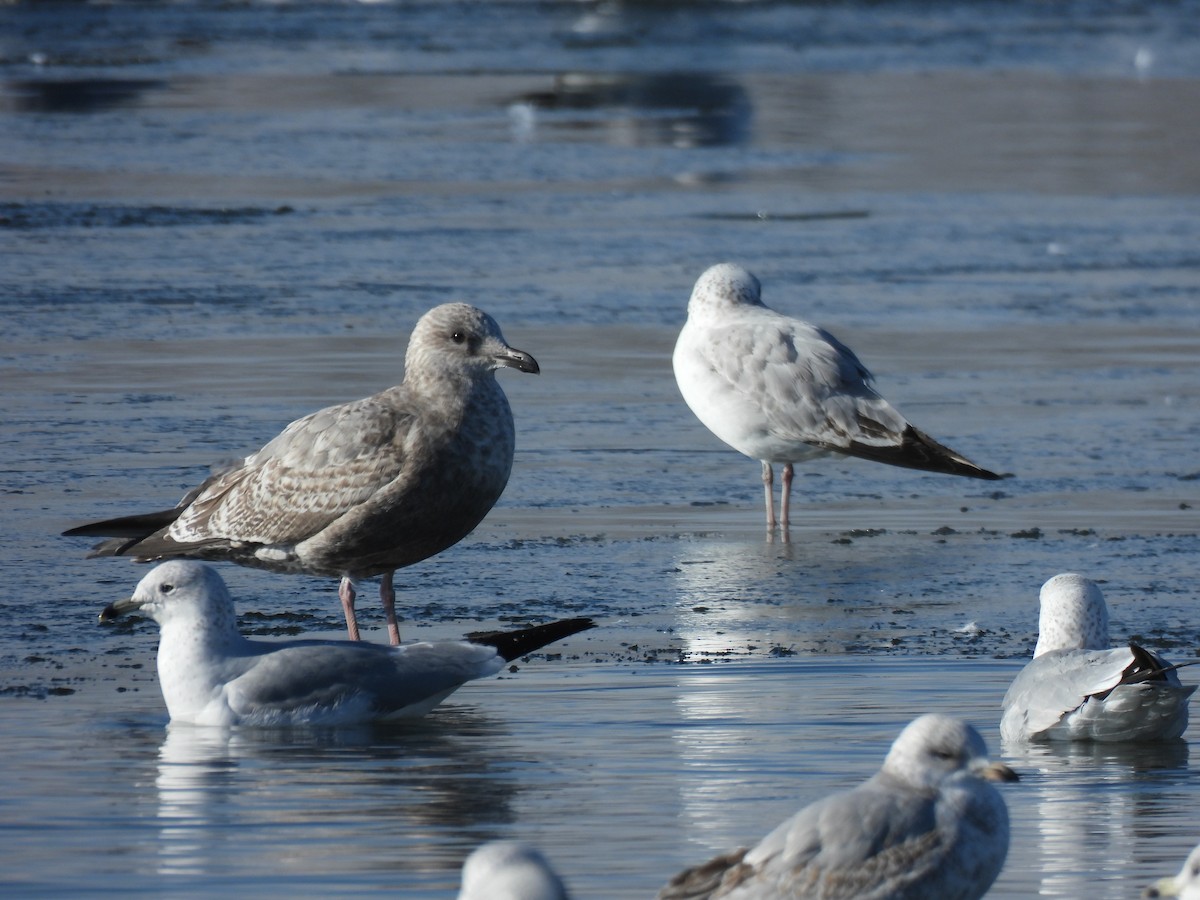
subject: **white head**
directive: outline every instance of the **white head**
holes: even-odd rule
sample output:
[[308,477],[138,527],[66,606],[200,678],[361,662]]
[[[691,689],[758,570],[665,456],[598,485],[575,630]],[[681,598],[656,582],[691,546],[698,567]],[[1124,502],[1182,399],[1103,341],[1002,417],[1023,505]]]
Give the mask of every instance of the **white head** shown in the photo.
[[537,374],[540,368],[532,356],[507,344],[496,321],[484,311],[464,303],[449,303],[432,308],[419,319],[412,332],[406,354],[406,380],[430,371],[435,376],[453,371],[484,374],[503,367],[515,368],[523,372]]
[[1147,887],[1142,893],[1143,898],[1179,897],[1183,900],[1200,900],[1200,846],[1196,846],[1190,853],[1183,867],[1176,876],[1162,879]]
[[568,894],[562,881],[536,849],[516,841],[495,841],[482,845],[469,855],[463,865],[462,887],[458,900],[568,900]]
[[959,719],[945,715],[929,714],[917,718],[904,729],[893,744],[884,762],[882,770],[914,787],[926,789],[937,788],[954,775],[967,774],[992,781],[1015,781],[1018,777],[1006,764],[989,762],[984,740],[975,728]]
[[199,622],[202,631],[220,636],[238,635],[233,602],[222,579],[211,566],[188,560],[172,560],[157,566],[141,579],[131,597],[114,602],[100,614],[101,621],[107,621],[129,612],[138,611],[151,617],[164,629],[183,622],[190,627]]
[[689,314],[732,310],[738,306],[753,306],[762,307],[760,282],[754,275],[741,266],[730,263],[721,263],[708,268],[696,282],[688,306]]
[[1039,637],[1034,653],[1034,657],[1050,651],[1065,649],[1083,649],[1100,650],[1109,648],[1108,613],[1102,593],[1094,582],[1078,574],[1064,573],[1051,578],[1041,587],[1040,600]]

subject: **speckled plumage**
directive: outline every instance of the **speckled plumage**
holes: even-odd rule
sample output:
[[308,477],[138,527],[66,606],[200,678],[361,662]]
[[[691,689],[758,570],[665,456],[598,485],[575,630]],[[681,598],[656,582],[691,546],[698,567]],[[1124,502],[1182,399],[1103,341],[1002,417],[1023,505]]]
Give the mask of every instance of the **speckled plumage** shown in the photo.
[[344,724],[423,715],[466,682],[498,673],[507,661],[592,626],[590,619],[574,619],[510,632],[472,636],[464,641],[420,642],[394,647],[365,642],[308,640],[269,642],[247,640],[237,629],[234,605],[222,579],[209,565],[187,560],[173,560],[156,567],[142,579],[131,597],[108,606],[101,615],[102,622],[135,611],[154,618],[161,630],[157,661],[160,687],[172,721],[204,725]]
[[988,780],[1016,780],[1016,775],[1005,765],[988,763],[983,739],[972,726],[948,716],[926,715],[911,722],[896,739],[880,771],[858,787],[831,795],[806,807],[771,832],[753,849],[735,851],[677,875],[657,896],[662,900],[783,900],[787,898],[822,900],[891,900],[926,897],[942,900],[969,900],[983,896],[1001,871],[1009,844],[1009,822],[1005,802]]
[[523,843],[512,841],[493,841],[482,845],[470,854],[464,862],[461,890],[457,900],[569,900],[569,895],[561,879],[538,850]]
[[698,278],[688,305],[688,319],[678,338],[673,355],[674,374],[684,400],[704,425],[726,444],[762,463],[768,526],[775,525],[772,491],[772,463],[784,464],[779,524],[787,525],[793,464],[832,453],[859,457],[898,466],[985,479],[999,478],[916,429],[871,386],[871,374],[849,348],[823,329],[773,311],[762,303],[758,278],[740,266],[726,263],[711,267]]
[[128,555],[140,561],[182,558],[228,561],[269,570],[341,577],[348,629],[357,638],[352,581],[383,574],[382,596],[393,643],[398,643],[391,573],[447,549],[471,532],[498,500],[510,475],[515,443],[512,413],[494,371],[503,366],[537,374],[538,366],[530,355],[507,346],[495,320],[477,308],[455,302],[434,308],[418,321],[407,347],[404,382],[367,398],[321,410],[293,422],[262,449],[205,481],[172,510],[94,523],[67,531],[68,535],[117,536],[97,546],[90,555]]
[[1108,610],[1098,585],[1079,574],[1065,573],[1049,578],[1040,591],[1039,637],[1033,659],[1018,674],[1004,696],[1001,732],[1003,741],[1052,740],[1113,742],[1175,739],[1182,735],[1188,724],[1188,701],[1196,686],[1183,686],[1173,665],[1159,655],[1132,643],[1125,647],[1109,648]]

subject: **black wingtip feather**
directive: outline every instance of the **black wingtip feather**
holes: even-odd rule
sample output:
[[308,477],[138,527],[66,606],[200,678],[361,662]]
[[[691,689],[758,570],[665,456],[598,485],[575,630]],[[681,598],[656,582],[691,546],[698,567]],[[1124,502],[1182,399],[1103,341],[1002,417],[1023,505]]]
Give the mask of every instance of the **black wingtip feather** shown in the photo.
[[852,442],[848,447],[836,448],[849,455],[900,467],[986,480],[999,480],[1010,476],[996,473],[979,466],[924,433],[910,425],[906,429],[899,444],[880,446]]
[[551,643],[597,626],[592,618],[581,617],[557,621],[545,624],[512,631],[473,632],[465,636],[472,643],[494,646],[506,661],[511,661],[541,648]]
[[173,523],[184,510],[180,507],[175,507],[170,509],[109,519],[80,525],[62,532],[62,536],[102,537],[132,539],[140,540]]

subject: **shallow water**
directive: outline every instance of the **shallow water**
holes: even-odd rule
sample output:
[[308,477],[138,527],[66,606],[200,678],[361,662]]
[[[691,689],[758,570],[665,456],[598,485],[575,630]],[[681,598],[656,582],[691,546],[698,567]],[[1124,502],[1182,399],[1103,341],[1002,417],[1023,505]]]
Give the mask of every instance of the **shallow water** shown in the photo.
[[[902,724],[926,710],[965,715],[1026,779],[1007,788],[1014,847],[993,896],[1125,897],[1178,866],[1199,837],[1189,741],[1161,749],[1019,751],[998,746],[999,698],[1035,642],[1037,587],[1056,571],[1077,570],[1104,581],[1116,638],[1134,635],[1183,659],[1200,647],[1192,584],[1198,545],[1200,286],[1197,123],[1200,65],[1197,4],[846,5],[498,3],[14,5],[0,28],[0,470],[3,476],[0,696],[6,728],[0,779],[0,882],[22,894],[352,894],[394,889],[406,896],[452,897],[460,859],[481,840],[511,834],[539,844],[582,897],[646,897],[680,867],[759,836],[802,804],[873,771]],[[149,622],[98,628],[94,615],[142,574],[124,561],[83,561],[83,542],[57,537],[68,524],[172,503],[215,464],[257,448],[293,417],[394,383],[411,323],[428,307],[454,298],[480,304],[543,366],[539,378],[500,372],[518,422],[518,455],[505,497],[475,533],[452,550],[400,574],[406,635],[448,637],[486,626],[586,613],[602,625],[497,680],[469,685],[424,723],[397,729],[208,732],[165,728]],[[876,372],[880,389],[923,429],[1012,480],[987,484],[830,459],[804,466],[790,539],[763,535],[758,467],[709,436],[677,397],[668,359],[695,276],[719,259],[740,259],[762,277],[766,302],[831,328]],[[333,583],[223,567],[248,631],[264,635],[341,633]],[[367,590],[361,619],[377,635],[382,619]]]

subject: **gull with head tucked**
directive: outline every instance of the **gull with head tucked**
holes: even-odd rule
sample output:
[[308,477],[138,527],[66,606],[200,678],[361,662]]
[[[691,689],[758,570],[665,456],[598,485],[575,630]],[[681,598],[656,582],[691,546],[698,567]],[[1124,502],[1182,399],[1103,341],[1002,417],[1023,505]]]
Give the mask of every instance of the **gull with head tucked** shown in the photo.
[[1066,573],[1054,576],[1041,587],[1039,633],[1033,659],[1018,674],[1004,696],[1001,735],[1004,742],[1043,740],[1107,742],[1179,739],[1188,725],[1188,700],[1197,686],[1183,686],[1173,665],[1159,655],[1132,642],[1126,647],[1110,648],[1107,605],[1097,584],[1078,574]]
[[238,630],[234,605],[222,579],[209,565],[186,560],[173,560],[154,568],[141,580],[132,596],[109,605],[99,616],[105,623],[131,611],[146,615],[158,622],[161,632],[157,661],[160,686],[172,722],[224,726],[240,725],[349,724],[424,715],[466,682],[496,674],[510,661],[594,625],[591,619],[571,619],[513,631],[471,635],[464,641],[417,642],[395,647],[360,641],[301,640],[273,642],[247,640]]
[[516,841],[493,841],[480,846],[469,855],[463,865],[461,890],[457,900],[570,900],[567,891],[561,879],[537,849]]
[[672,354],[675,378],[686,403],[709,430],[739,452],[761,461],[768,529],[776,524],[772,490],[774,463],[783,464],[779,525],[788,526],[793,464],[832,453],[853,456],[903,467],[983,479],[997,479],[1002,476],[982,468],[915,428],[871,386],[871,374],[852,351],[825,330],[769,309],[761,300],[759,279],[740,266],[726,263],[710,267],[697,281],[688,305],[688,317]]
[[1009,845],[1009,821],[1005,802],[989,781],[1014,781],[1018,777],[1006,764],[988,762],[984,740],[974,728],[958,719],[941,715],[925,715],[908,724],[893,744],[879,772],[858,787],[819,799],[781,824],[752,849],[735,850],[677,875],[658,895],[659,900],[775,900],[783,898],[898,900],[902,898],[927,897],[942,900],[973,900],[984,895],[1000,873]]
[[141,562],[177,558],[220,560],[275,571],[340,577],[340,593],[350,638],[358,640],[354,581],[381,575],[380,593],[392,645],[399,643],[393,582],[394,570],[419,562],[454,545],[472,531],[500,498],[511,472],[515,443],[512,411],[494,373],[501,367],[537,374],[540,367],[529,354],[509,346],[492,316],[464,303],[450,303],[431,309],[416,323],[407,348],[403,383],[367,398],[324,409],[293,422],[261,449],[203,482],[172,509],[97,522],[73,528],[65,535],[111,537],[95,547],[89,556],[130,556]]

